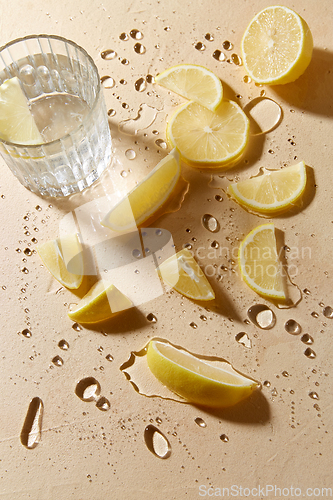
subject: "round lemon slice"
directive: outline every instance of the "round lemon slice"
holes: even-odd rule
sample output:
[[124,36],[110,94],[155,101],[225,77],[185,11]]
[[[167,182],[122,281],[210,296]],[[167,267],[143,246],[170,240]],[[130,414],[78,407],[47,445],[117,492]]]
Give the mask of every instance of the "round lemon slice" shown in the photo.
[[277,171],[272,171],[268,173],[229,185],[227,192],[241,205],[262,214],[271,214],[280,213],[291,208],[302,195],[306,186],[306,167],[303,160],[297,164]]
[[278,257],[275,234],[275,228],[273,223],[261,225],[251,231],[244,239],[241,243],[238,256],[240,270],[242,278],[250,288],[263,297],[282,300],[286,299],[282,274],[282,267]]
[[118,313],[129,308],[133,307],[133,303],[121,292],[112,284],[106,284],[102,281],[98,281],[80,301],[75,308],[68,312],[70,319],[76,322],[86,324],[92,324],[107,320],[114,316]]
[[185,248],[167,259],[157,268],[157,271],[165,283],[186,297],[197,300],[213,300],[215,296],[214,292],[205,275],[198,264],[193,257],[189,250]]
[[242,109],[233,101],[224,100],[214,112],[195,102],[191,101],[180,106],[169,119],[167,127],[167,133],[168,139],[172,146],[178,149],[183,160],[194,166],[201,167],[213,167],[226,166],[235,162],[242,154],[247,144],[249,135],[249,121]]
[[217,408],[222,408],[232,406],[251,395],[255,389],[259,388],[260,384],[254,380],[247,377],[234,370],[229,363],[224,363],[219,366],[214,365],[168,343],[157,340],[151,340],[148,346],[147,355],[147,363],[149,368],[155,377],[170,390],[192,403],[208,407]]
[[194,101],[214,111],[222,101],[223,93],[222,81],[212,72],[206,68],[198,65],[190,64],[181,64],[172,67],[155,76],[155,82],[164,87],[186,98]]
[[310,29],[306,23],[297,13],[285,6],[269,6],[261,11],[252,19],[243,36],[241,44],[244,66],[249,76],[257,83],[272,85],[289,83],[294,81],[303,74],[311,60],[313,48],[313,41]]
[[44,264],[52,275],[58,281],[64,286],[70,289],[77,289],[82,284],[84,271],[83,254],[82,246],[76,233],[65,237],[54,240],[51,240],[37,246],[38,253]]
[[31,145],[44,143],[37,126],[28,106],[27,100],[21,88],[18,78],[14,77],[4,82],[0,87],[0,137],[4,140],[18,144]]
[[113,208],[110,211],[101,222],[102,225],[116,231],[122,231],[131,230],[142,224],[152,216],[166,202],[173,191],[180,177],[180,172],[179,153],[174,149],[163,159],[158,164],[154,169]]

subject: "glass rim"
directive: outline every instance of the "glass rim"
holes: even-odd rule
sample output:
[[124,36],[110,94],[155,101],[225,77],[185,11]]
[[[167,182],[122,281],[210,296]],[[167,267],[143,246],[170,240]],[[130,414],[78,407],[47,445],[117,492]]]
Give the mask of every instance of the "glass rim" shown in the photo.
[[[17,43],[24,42],[31,39],[36,39],[40,38],[57,40],[71,45],[75,48],[82,52],[92,65],[98,77],[97,80],[97,90],[95,98],[91,108],[85,117],[84,122],[91,117],[97,105],[101,92],[101,84],[98,69],[93,59],[86,50],[75,42],[59,35],[35,34],[17,38],[8,42],[4,45],[0,46],[0,55],[5,50]],[[36,144],[25,144],[8,141],[0,137],[0,142],[9,146],[17,148],[25,148],[30,149],[43,147],[59,143],[76,133],[82,126],[83,122],[82,122],[70,132],[54,140]]]

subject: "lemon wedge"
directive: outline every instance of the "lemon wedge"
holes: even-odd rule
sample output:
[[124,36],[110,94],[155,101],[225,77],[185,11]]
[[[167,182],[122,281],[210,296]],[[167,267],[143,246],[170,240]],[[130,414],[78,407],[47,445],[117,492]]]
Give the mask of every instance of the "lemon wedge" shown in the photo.
[[180,176],[180,172],[179,153],[173,149],[166,157],[162,159],[154,169],[113,208],[108,213],[101,222],[102,225],[116,231],[123,231],[132,230],[146,221],[166,202],[176,186]]
[[240,205],[263,214],[273,214],[282,212],[291,208],[304,192],[306,185],[306,167],[303,160],[297,164],[280,170],[271,172],[229,185],[227,191]]
[[251,395],[255,389],[259,388],[260,384],[254,380],[244,376],[235,370],[228,363],[224,363],[223,366],[219,367],[197,357],[180,348],[177,348],[168,343],[157,340],[151,340],[148,346],[147,355],[147,363],[149,368],[155,377],[170,390],[192,403],[208,407],[217,408],[222,408],[232,406]]
[[278,258],[275,234],[275,228],[273,223],[267,223],[259,226],[252,230],[244,239],[241,243],[238,257],[240,270],[242,278],[250,288],[263,297],[274,299],[285,300],[284,284],[282,274],[282,268]]
[[169,120],[167,126],[167,137],[172,146],[178,149],[183,160],[192,165],[200,168],[204,166],[211,167],[227,166],[236,161],[242,154],[247,144],[249,135],[249,121],[242,109],[233,101],[224,100],[214,112],[195,102],[191,101],[178,107]]
[[272,85],[289,83],[294,81],[303,74],[311,60],[313,48],[313,41],[311,32],[307,24],[297,13],[285,6],[269,6],[264,9],[253,18],[242,37],[241,47],[245,69],[249,76],[257,83]]
[[157,268],[157,271],[165,283],[186,297],[197,300],[213,300],[215,296],[214,292],[205,275],[189,250],[185,248],[167,259]]
[[44,142],[37,127],[33,117],[28,106],[27,100],[21,88],[18,78],[14,77],[4,82],[0,87],[0,137],[4,140],[19,144],[29,145],[40,144]]
[[106,284],[102,281],[98,281],[80,301],[75,308],[68,312],[70,319],[76,322],[86,324],[92,324],[107,320],[122,311],[132,307],[133,303],[121,292],[112,284]]
[[194,101],[214,111],[222,101],[223,93],[222,81],[212,72],[206,68],[199,65],[189,64],[179,64],[168,69],[159,74],[155,78],[155,82],[164,87],[186,98]]
[[78,289],[83,280],[83,272],[84,266],[83,261],[82,246],[76,233],[75,234],[49,241],[37,246],[38,253],[44,264],[52,275],[58,281],[64,286],[70,289]]

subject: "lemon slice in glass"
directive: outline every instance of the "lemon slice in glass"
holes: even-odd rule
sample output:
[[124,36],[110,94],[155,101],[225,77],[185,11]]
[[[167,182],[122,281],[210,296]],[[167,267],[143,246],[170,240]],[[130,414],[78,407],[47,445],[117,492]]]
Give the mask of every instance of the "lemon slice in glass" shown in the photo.
[[80,301],[77,306],[68,313],[69,318],[76,322],[86,324],[92,324],[107,320],[114,316],[118,313],[129,308],[133,307],[133,302],[121,292],[112,284],[106,284],[102,281],[98,281]]
[[155,377],[170,390],[192,403],[208,407],[216,408],[220,408],[232,406],[243,400],[252,394],[254,390],[261,386],[254,380],[247,377],[236,371],[229,363],[225,363],[220,367],[212,364],[168,343],[157,340],[151,340],[148,346],[147,355],[147,363],[149,368]]
[[83,280],[83,275],[84,269],[82,247],[77,234],[73,234],[65,237],[54,240],[51,240],[37,246],[38,253],[44,264],[52,275],[58,281],[64,286],[70,289],[78,289]]
[[223,94],[223,89],[221,80],[212,72],[206,68],[198,65],[190,64],[181,64],[172,67],[155,76],[155,82],[164,87],[188,99],[195,101],[212,110],[215,110],[222,100]]
[[101,222],[102,225],[116,231],[123,231],[132,230],[146,221],[166,202],[173,191],[180,177],[179,153],[174,149],[166,157],[162,159],[154,169],[113,208],[108,213]]
[[273,299],[285,300],[286,298],[282,273],[282,267],[278,257],[275,234],[275,228],[273,223],[268,223],[257,227],[248,234],[241,243],[238,256],[240,270],[242,279],[246,282],[249,287],[261,296]]
[[39,144],[44,142],[37,127],[28,105],[27,100],[21,88],[18,78],[14,77],[4,82],[0,87],[0,137],[4,140],[18,144],[30,145]]
[[243,153],[248,141],[249,133],[249,121],[242,109],[233,101],[224,100],[214,112],[195,102],[191,101],[180,106],[169,119],[167,127],[167,137],[172,146],[178,149],[183,160],[194,166],[201,167],[213,167],[226,166],[234,163]]
[[297,164],[277,171],[272,171],[268,173],[229,185],[227,192],[241,205],[262,214],[271,214],[283,212],[291,208],[304,192],[306,184],[306,167],[303,160]]
[[304,20],[297,13],[285,6],[269,6],[262,10],[252,19],[243,36],[241,46],[244,66],[249,76],[257,83],[272,85],[289,83],[294,81],[303,74],[311,60],[313,48],[313,41],[310,29]]
[[185,248],[167,259],[157,268],[157,271],[165,283],[186,297],[197,300],[213,300],[215,296],[214,292],[205,275],[189,250]]

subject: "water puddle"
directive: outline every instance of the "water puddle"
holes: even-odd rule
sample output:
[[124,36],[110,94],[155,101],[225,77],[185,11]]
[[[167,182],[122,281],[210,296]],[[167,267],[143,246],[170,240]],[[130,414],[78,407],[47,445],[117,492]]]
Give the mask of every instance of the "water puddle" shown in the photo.
[[171,445],[166,437],[158,428],[153,425],[149,425],[145,428],[144,435],[144,439],[148,450],[152,453],[157,457],[162,459],[166,459],[170,457],[171,453]]
[[159,110],[144,103],[142,103],[139,108],[136,118],[131,118],[120,122],[118,126],[119,131],[124,134],[132,136],[137,135],[140,131],[148,128],[155,120]]
[[250,133],[253,135],[259,135],[266,134],[274,130],[281,122],[283,115],[282,109],[278,103],[271,99],[266,97],[259,97],[252,100],[245,106],[243,110],[247,115],[250,121]]
[[38,397],[34,397],[30,402],[20,436],[20,438],[22,445],[29,449],[33,449],[37,446],[41,439],[42,429],[42,423],[44,407],[42,400]]

